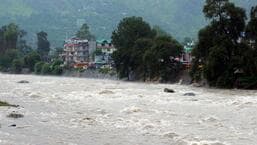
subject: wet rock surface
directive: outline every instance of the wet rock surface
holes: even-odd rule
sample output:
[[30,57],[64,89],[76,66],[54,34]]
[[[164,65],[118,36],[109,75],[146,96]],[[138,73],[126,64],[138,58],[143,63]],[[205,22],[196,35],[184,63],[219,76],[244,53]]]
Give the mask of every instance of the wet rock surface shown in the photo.
[[18,114],[20,113],[12,112],[14,113],[10,113],[10,114],[6,116],[9,118],[15,118],[13,119],[23,118],[25,116],[22,114]]
[[176,92],[172,89],[166,88],[165,87],[164,92],[169,93],[174,93]]
[[18,81],[17,83],[22,84],[27,84],[31,82],[24,80],[20,80],[22,81]]
[[196,94],[194,93],[185,93],[184,96],[196,96]]

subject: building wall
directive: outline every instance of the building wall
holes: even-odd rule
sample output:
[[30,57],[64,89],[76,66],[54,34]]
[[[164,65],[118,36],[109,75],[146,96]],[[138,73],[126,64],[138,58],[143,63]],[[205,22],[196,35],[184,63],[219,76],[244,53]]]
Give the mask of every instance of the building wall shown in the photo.
[[97,41],[96,49],[100,49],[102,52],[102,54],[97,56],[95,56],[95,61],[93,62],[97,63],[110,64],[112,61],[111,55],[112,55],[114,51],[116,51],[115,47],[114,47],[110,41],[106,40],[100,40],[102,41]]
[[94,53],[96,50],[96,44],[97,46],[96,41],[89,41],[89,52],[90,58],[90,62],[93,62],[94,60]]
[[66,42],[64,46],[64,52],[63,56],[65,64],[72,65],[72,64],[88,62],[90,61],[89,54],[89,42],[87,40],[73,39],[68,39],[70,40],[66,40]]

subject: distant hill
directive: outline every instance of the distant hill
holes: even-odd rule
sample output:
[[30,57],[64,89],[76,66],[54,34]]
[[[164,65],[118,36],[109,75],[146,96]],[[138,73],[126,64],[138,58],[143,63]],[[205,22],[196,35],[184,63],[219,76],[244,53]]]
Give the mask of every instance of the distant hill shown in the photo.
[[[0,25],[3,25],[12,22],[19,24],[21,28],[25,29],[29,34],[29,42],[36,41],[35,33],[44,30],[49,34],[49,38],[53,46],[61,46],[64,39],[73,35],[85,21],[91,28],[93,33],[99,38],[109,38],[113,30],[121,19],[128,16],[141,16],[153,25],[158,25],[178,39],[181,40],[185,37],[196,37],[198,30],[206,24],[205,18],[203,17],[202,8],[205,0],[0,0]],[[257,5],[257,0],[233,0],[239,5],[249,10],[252,5]]]

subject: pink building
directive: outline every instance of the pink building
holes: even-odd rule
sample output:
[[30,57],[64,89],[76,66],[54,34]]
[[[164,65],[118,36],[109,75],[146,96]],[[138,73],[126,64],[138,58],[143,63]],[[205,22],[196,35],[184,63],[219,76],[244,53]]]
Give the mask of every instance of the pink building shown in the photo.
[[180,62],[184,63],[182,64],[186,66],[186,68],[189,68],[191,65],[193,57],[192,56],[192,51],[194,46],[194,42],[190,42],[192,43],[186,43],[188,44],[184,46],[184,51],[180,59]]
[[80,63],[85,63],[89,62],[89,42],[88,40],[84,40],[76,38],[72,38],[67,40],[66,39],[64,46],[64,54],[63,52],[62,56],[64,60],[65,64],[70,65],[72,65]]

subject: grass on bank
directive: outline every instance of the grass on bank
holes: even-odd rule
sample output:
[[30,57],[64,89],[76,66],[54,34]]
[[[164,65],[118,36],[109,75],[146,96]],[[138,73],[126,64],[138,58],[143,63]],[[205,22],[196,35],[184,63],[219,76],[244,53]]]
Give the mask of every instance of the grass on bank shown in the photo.
[[19,107],[17,105],[13,105],[3,101],[0,101],[0,107]]

